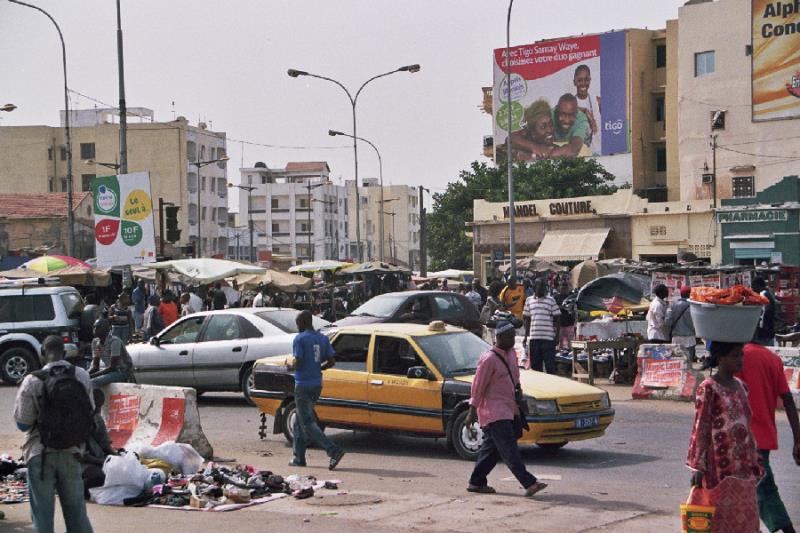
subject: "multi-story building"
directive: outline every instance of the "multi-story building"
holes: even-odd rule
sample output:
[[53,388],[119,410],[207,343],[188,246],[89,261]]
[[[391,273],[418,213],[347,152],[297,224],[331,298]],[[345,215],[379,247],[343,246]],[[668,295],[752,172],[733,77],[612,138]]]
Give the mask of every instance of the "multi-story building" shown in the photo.
[[[192,127],[183,116],[172,122],[153,122],[153,111],[143,108],[129,108],[132,118],[128,120],[128,172],[149,171],[154,205],[159,198],[181,207],[177,217],[182,234],[178,246],[199,240],[198,253],[209,256],[227,252],[227,181],[224,161],[200,166],[198,179],[198,163],[223,158],[226,153],[226,133],[210,131],[204,123]],[[0,188],[7,193],[42,193],[66,191],[67,155],[63,111],[62,126],[5,126],[0,129]],[[114,173],[119,153],[119,135],[118,112],[115,108],[70,111],[73,154],[73,188],[76,192],[89,191],[94,176]],[[160,227],[156,208],[155,228]]]
[[271,252],[271,256],[291,256],[296,263],[327,259],[342,260],[347,259],[349,242],[347,194],[344,186],[337,185],[330,181],[330,168],[326,162],[289,162],[284,169],[272,169],[262,162],[257,162],[252,168],[240,168],[241,184],[239,190],[239,226],[247,227],[251,215],[254,229],[254,240],[258,253]]
[[[378,178],[365,178],[358,192],[361,205],[360,219],[362,247],[365,260],[379,260],[382,256],[385,261],[414,269],[419,269],[420,253],[420,215],[417,189],[406,185],[389,185],[383,187],[383,209],[381,209],[381,186]],[[353,180],[348,180],[346,184],[348,191],[349,216],[351,226],[355,229],[355,192]],[[383,256],[380,249],[380,235],[381,211],[383,211]],[[353,242],[353,257],[357,257],[357,249]]]

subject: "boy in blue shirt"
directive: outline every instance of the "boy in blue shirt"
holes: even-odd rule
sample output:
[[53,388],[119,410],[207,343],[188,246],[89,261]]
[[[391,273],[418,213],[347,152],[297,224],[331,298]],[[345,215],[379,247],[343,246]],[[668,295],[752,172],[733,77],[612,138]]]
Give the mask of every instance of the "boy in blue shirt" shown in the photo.
[[295,387],[294,394],[296,413],[293,430],[293,458],[289,466],[306,467],[305,454],[307,440],[311,441],[325,450],[330,459],[328,468],[333,471],[346,453],[327,438],[317,424],[314,409],[315,404],[319,399],[322,387],[322,371],[335,365],[335,353],[327,337],[313,329],[312,314],[305,309],[299,313],[296,320],[299,332],[293,342],[294,365],[288,365],[290,370],[294,370]]

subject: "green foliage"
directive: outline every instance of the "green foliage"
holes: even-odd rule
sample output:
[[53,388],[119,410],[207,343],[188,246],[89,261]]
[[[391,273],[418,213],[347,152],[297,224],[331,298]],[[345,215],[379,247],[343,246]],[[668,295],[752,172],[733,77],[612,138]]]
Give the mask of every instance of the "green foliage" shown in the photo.
[[[495,167],[475,161],[468,170],[461,171],[458,180],[449,183],[445,192],[433,194],[433,212],[427,217],[428,251],[430,258],[430,270],[439,270],[447,268],[472,269],[472,241],[465,234],[469,229],[464,225],[473,220],[473,199],[484,199],[491,202],[507,202],[508,195],[506,166]],[[515,201],[611,194],[618,188],[610,183],[615,178],[593,158],[551,158],[516,164],[513,172],[515,187]]]

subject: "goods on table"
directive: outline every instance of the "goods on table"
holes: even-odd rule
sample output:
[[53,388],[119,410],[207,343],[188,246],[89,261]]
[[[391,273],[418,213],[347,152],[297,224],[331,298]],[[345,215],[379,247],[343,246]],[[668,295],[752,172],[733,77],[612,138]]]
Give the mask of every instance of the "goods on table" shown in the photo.
[[691,291],[691,300],[698,302],[720,305],[755,305],[760,306],[769,304],[769,300],[754,291],[748,287],[741,285],[735,285],[731,287],[722,289],[710,287],[694,287]]

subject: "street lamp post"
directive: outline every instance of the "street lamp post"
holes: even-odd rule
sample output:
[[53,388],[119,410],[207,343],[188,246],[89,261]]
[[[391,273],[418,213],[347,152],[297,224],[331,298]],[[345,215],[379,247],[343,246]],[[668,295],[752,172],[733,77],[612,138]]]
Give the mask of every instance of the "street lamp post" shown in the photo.
[[340,82],[331,78],[314,74],[304,71],[293,69],[288,69],[287,74],[291,77],[296,78],[300,76],[307,76],[331,82],[340,87],[347,95],[352,107],[353,127],[353,132],[352,136],[353,140],[355,193],[357,254],[359,262],[363,262],[363,256],[360,235],[360,206],[358,190],[358,163],[356,105],[359,96],[367,84],[377,79],[399,72],[406,72],[415,73],[420,70],[420,64],[414,64],[401,67],[392,71],[377,75],[370,78],[362,84],[353,96],[349,90]]
[[[251,262],[255,262],[254,244],[252,212],[252,203],[251,198],[252,192],[257,188],[254,186],[249,186],[238,184],[228,183],[228,187],[230,188],[234,187],[248,192],[248,223],[250,243],[249,250],[249,257]],[[238,243],[237,245],[237,255],[238,253]]]
[[516,258],[515,225],[514,186],[512,164],[511,137],[512,132],[511,85],[510,35],[511,12],[514,0],[510,0],[507,13],[506,39],[506,99],[508,119],[507,126],[506,150],[507,156],[507,174],[509,206],[509,248],[511,264],[511,279],[516,280]]
[[40,7],[17,0],[9,0],[10,2],[25,6],[36,10],[42,13],[49,18],[56,28],[61,42],[62,52],[62,60],[64,84],[63,83],[65,110],[65,130],[67,154],[67,174],[66,178],[67,186],[67,212],[68,234],[68,243],[69,253],[74,253],[75,241],[75,230],[73,206],[73,187],[72,164],[72,153],[69,100],[68,90],[66,54],[65,44],[62,33],[59,26],[53,17],[46,11]]
[[125,92],[123,49],[123,37],[121,25],[121,17],[120,0],[116,0],[117,20],[117,42],[118,64],[119,100],[120,126],[120,170],[122,174],[127,174],[128,170],[127,143],[127,114]]
[[199,161],[199,156],[197,161],[189,163],[196,167],[197,179],[197,242],[194,248],[194,257],[202,257],[204,250],[203,250],[201,234],[202,236],[201,195],[202,191],[201,186],[201,168],[213,163],[224,162],[229,160],[229,156],[225,155],[223,157],[216,159],[205,161]]
[[109,168],[115,170],[115,171],[121,169],[121,164],[117,163],[113,163],[99,162],[93,159],[89,159],[85,161],[85,165],[97,165]]
[[397,265],[396,248],[395,225],[395,220],[396,212],[388,212],[382,211],[382,214],[392,216],[392,225],[390,237],[392,242],[391,241],[392,253],[392,263]]
[[312,225],[311,218],[313,202],[312,201],[312,190],[328,184],[330,182],[323,182],[315,184],[308,183],[303,186],[307,189],[307,200],[308,232],[308,245],[309,249],[308,251],[311,262],[314,260],[315,252],[315,244],[312,244]]
[[[368,144],[375,150],[379,164],[380,194],[380,211],[382,211],[384,206],[384,187],[382,169],[382,159],[378,148],[370,141],[361,137],[356,138]],[[379,258],[382,263],[384,260],[384,217],[381,215],[379,223],[380,238],[379,241],[380,251]],[[353,136],[336,130],[329,130],[329,136],[344,136],[353,138]]]

